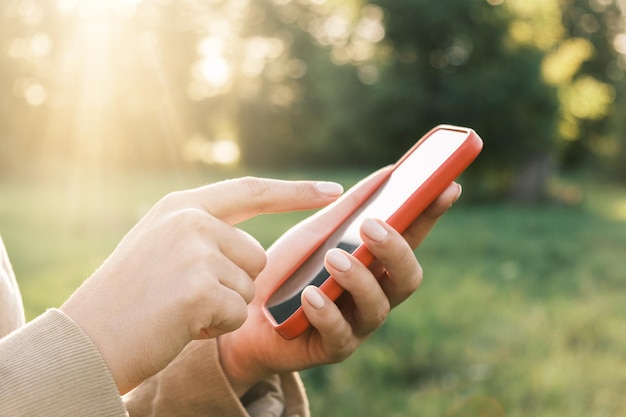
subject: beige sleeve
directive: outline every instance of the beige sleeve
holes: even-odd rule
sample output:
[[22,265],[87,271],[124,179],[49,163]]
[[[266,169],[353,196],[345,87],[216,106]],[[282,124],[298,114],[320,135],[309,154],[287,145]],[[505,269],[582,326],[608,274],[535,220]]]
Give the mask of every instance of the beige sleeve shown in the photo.
[[77,415],[92,416],[127,416],[126,412],[113,380],[100,354],[87,335],[70,319],[58,310],[53,309],[0,340],[0,416],[45,416],[49,417]]
[[24,312],[20,293],[6,250],[0,236],[0,338],[4,337],[12,331],[20,327],[24,324]]
[[161,372],[148,380],[124,397],[124,401],[131,417],[184,416],[198,416],[241,417],[247,416],[280,417],[309,417],[308,403],[303,387],[297,374],[278,375],[256,386],[240,400],[233,391],[219,364],[217,345],[215,340],[192,341],[183,352]]
[[310,417],[309,405],[301,379],[297,373],[288,373],[290,374],[276,375],[258,384],[249,391],[241,400],[245,405],[246,410],[251,417]]
[[0,416],[62,416],[75,415],[98,416],[127,416],[113,380],[100,354],[91,341],[75,323],[58,310],[51,310],[24,326],[24,313],[20,293],[3,243],[0,238]]

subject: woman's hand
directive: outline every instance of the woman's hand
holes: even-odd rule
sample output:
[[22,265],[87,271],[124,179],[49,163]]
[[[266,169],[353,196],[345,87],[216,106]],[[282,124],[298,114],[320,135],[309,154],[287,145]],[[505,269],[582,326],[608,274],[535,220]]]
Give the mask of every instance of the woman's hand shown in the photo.
[[361,203],[373,188],[384,179],[386,169],[371,176],[354,188],[337,204],[293,228],[277,241],[268,252],[268,264],[256,279],[257,295],[249,307],[248,318],[242,327],[233,332],[221,335],[218,340],[222,366],[236,393],[240,395],[257,382],[272,374],[301,370],[317,365],[341,361],[349,356],[368,336],[382,325],[391,309],[401,303],[416,290],[422,279],[422,271],[412,251],[425,237],[441,215],[459,198],[461,190],[459,184],[451,184],[423,214],[401,235],[382,221],[371,219],[364,221],[361,227],[361,237],[370,251],[377,259],[369,269],[349,254],[334,248],[326,254],[325,265],[334,278],[346,291],[335,304],[315,287],[307,287],[303,293],[302,307],[313,328],[293,340],[284,340],[272,327],[262,311],[262,303],[291,266],[289,259],[300,259],[336,219],[343,216]]
[[218,183],[192,190],[173,193],[160,200],[124,238],[109,258],[70,298],[60,309],[75,321],[93,341],[102,354],[121,393],[125,393],[167,365],[191,340],[214,337],[238,328],[246,319],[248,312],[247,305],[255,295],[254,279],[266,266],[266,254],[260,244],[247,234],[232,225],[261,213],[317,208],[333,201],[343,192],[340,185],[332,183],[294,182],[251,178],[242,178]]

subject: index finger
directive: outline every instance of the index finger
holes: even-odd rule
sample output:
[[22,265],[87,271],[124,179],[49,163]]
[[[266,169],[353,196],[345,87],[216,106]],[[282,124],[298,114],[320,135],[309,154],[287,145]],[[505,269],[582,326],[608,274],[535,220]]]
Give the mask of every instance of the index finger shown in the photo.
[[299,181],[291,181],[250,177],[245,177],[219,182],[188,191],[202,207],[213,216],[232,225],[243,221],[260,214],[312,209],[324,206],[335,200],[343,193],[342,185],[331,182]]
[[287,247],[292,251],[294,246],[284,242],[289,240],[298,247],[303,247],[305,251],[309,250],[308,244],[313,244],[328,233],[330,229],[349,216],[356,208],[360,206],[375,189],[382,184],[387,177],[390,171],[390,167],[385,167],[371,174],[352,187],[338,200],[333,204],[305,219],[290,229],[274,242],[270,250],[278,249],[279,246]]

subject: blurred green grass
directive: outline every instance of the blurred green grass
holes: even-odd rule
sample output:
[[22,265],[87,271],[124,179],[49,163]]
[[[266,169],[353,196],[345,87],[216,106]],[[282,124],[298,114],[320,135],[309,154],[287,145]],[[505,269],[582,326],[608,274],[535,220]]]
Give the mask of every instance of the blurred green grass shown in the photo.
[[[579,206],[522,207],[511,205],[469,205],[461,201],[443,218],[417,253],[426,275],[420,291],[393,312],[384,327],[343,364],[313,369],[303,373],[315,416],[358,416],[626,416],[626,202],[626,189],[599,183],[581,182],[584,199]],[[100,178],[50,178],[45,182],[26,179],[0,179],[0,231],[9,251],[23,294],[29,320],[49,307],[57,306],[100,264],[124,234],[152,204],[167,192],[246,173],[228,172],[211,175],[134,175]],[[266,246],[308,213],[262,216],[241,225]],[[260,175],[288,178],[319,178],[336,180],[349,187],[365,173],[357,172],[304,172],[283,174],[265,172]]]

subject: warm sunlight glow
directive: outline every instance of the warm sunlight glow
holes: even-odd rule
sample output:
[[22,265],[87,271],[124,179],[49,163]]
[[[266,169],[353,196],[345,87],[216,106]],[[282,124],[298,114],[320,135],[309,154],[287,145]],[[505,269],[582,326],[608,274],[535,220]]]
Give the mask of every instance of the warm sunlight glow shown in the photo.
[[367,63],[367,69],[358,71],[360,80],[366,84],[374,84],[377,80],[378,76],[372,76],[376,71],[371,70],[377,50],[377,44],[383,40],[386,32],[383,24],[384,12],[378,5],[365,5],[358,16],[353,16],[350,10],[339,10],[333,14],[312,20],[308,27],[309,33],[316,39],[319,44],[332,47],[331,52],[331,60],[338,65],[354,64],[361,67]]
[[240,154],[239,148],[236,143],[230,140],[221,140],[213,143],[213,158],[216,163],[223,165],[229,165],[235,163],[239,160]]
[[626,56],[626,34],[623,33],[616,36],[613,41],[613,45],[616,51],[621,54]]
[[229,80],[230,70],[227,62],[223,57],[217,56],[212,56],[206,58],[200,62],[200,69],[203,80],[216,87],[223,86]]
[[237,163],[240,158],[240,149],[236,142],[232,139],[228,138],[224,135],[225,138],[212,141],[199,134],[195,134],[185,145],[184,150],[185,159],[189,162],[200,162],[211,165],[215,164],[220,165],[232,165]]
[[71,14],[75,13],[82,17],[92,17],[98,14],[109,13],[113,13],[119,17],[131,17],[136,11],[137,7],[141,4],[142,0],[57,0],[57,7],[59,11],[65,14]]
[[[104,173],[109,167],[126,166],[172,167],[191,162],[216,165],[239,164],[242,153],[239,147],[250,134],[245,111],[252,103],[282,111],[296,105],[306,97],[307,77],[318,72],[315,59],[329,59],[337,65],[352,65],[360,83],[374,85],[382,78],[383,58],[381,45],[386,35],[384,10],[380,6],[358,2],[333,2],[326,0],[271,0],[269,5],[247,0],[13,0],[0,7],[5,35],[0,51],[10,62],[8,89],[10,97],[26,109],[20,119],[31,120],[29,112],[38,114],[39,121],[27,135],[38,138],[38,144],[27,149],[64,166],[77,183]],[[299,47],[301,35],[323,46],[323,54],[310,61]],[[461,62],[470,49],[457,48],[446,52],[449,64]],[[73,194],[79,200],[80,191]]]
[[42,85],[37,82],[31,82],[23,89],[24,97],[29,104],[33,106],[40,106],[46,101],[47,95],[46,91]]

